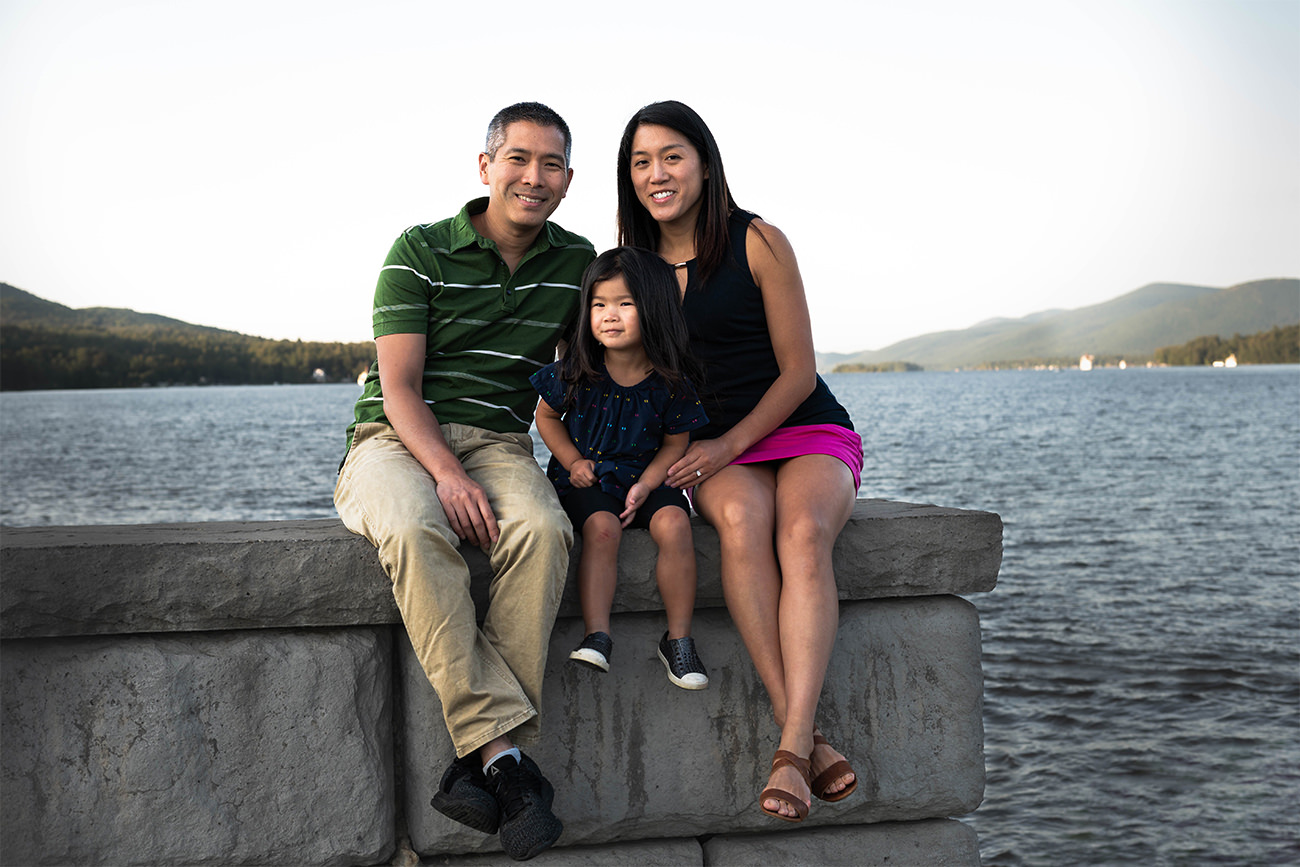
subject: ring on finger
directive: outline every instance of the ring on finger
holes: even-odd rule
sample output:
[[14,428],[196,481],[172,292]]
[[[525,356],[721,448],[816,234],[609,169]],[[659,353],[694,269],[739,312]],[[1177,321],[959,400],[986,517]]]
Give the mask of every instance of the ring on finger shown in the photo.
[[702,470],[698,469],[697,469],[695,474],[697,478],[702,476]]

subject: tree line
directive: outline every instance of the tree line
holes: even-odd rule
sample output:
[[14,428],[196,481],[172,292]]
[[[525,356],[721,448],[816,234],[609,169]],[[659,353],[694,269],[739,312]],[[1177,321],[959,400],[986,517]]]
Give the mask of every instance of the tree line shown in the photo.
[[1155,362],[1174,366],[1202,366],[1225,360],[1233,354],[1239,364],[1300,364],[1300,323],[1244,336],[1237,334],[1227,339],[1212,335],[1199,337],[1180,346],[1158,348],[1155,353]]
[[72,327],[55,329],[16,323],[0,327],[0,390],[133,387],[172,385],[306,383],[316,381],[355,381],[374,359],[374,343],[335,343],[274,340],[212,330],[179,331],[165,328],[134,328],[109,331]]
[[921,366],[909,362],[893,361],[894,362],[874,363],[849,362],[838,364],[832,369],[831,373],[869,373],[892,372],[912,372],[924,370]]
[[[35,322],[16,315],[6,317],[12,323],[0,325],[0,390],[132,387],[174,385],[306,383],[316,381],[353,381],[370,366],[375,352],[373,343],[310,342],[266,339],[208,328],[134,325],[93,327]],[[1234,354],[1239,364],[1300,363],[1300,323],[1244,336],[1239,334],[1227,339],[1212,335],[1199,337],[1183,345],[1157,349],[1153,361],[1174,366],[1206,366]],[[920,370],[919,366],[902,361],[877,364],[846,364],[835,367],[836,372]]]

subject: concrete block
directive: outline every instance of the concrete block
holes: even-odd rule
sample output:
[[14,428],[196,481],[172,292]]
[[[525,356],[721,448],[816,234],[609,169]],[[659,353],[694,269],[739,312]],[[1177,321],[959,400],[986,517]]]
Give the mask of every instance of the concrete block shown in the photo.
[[389,858],[394,846],[391,633],[386,629],[210,633],[180,637],[144,636],[5,642],[0,667],[3,689],[3,740],[0,744],[0,823],[4,830],[0,862],[23,865],[89,863],[124,865],[373,864]]
[[[5,528],[0,540],[0,636],[7,639],[99,634],[364,625],[401,622],[389,583],[370,544],[332,519],[312,521],[65,527]],[[841,599],[867,599],[982,592],[994,588],[1002,554],[1002,523],[993,513],[860,499],[834,550]],[[613,607],[614,612],[660,611],[654,576],[657,551],[646,530],[628,531],[620,555],[620,581]],[[697,516],[694,527],[699,572],[697,607],[722,607],[717,534]],[[475,592],[482,599],[492,577],[486,556],[473,547],[461,549],[473,575]],[[578,616],[580,609],[571,579],[561,609],[561,616]],[[570,575],[572,580],[579,550],[575,548]]]
[[[994,589],[1002,555],[1002,522],[994,513],[874,500],[858,500],[851,518],[837,540],[832,557],[841,600],[850,600],[975,593]],[[663,610],[655,578],[657,549],[646,530],[625,532],[620,548],[618,584],[612,610],[616,612],[651,612]],[[725,608],[721,584],[719,544],[715,530],[695,515],[693,525],[698,574],[696,608]],[[581,545],[578,541],[571,556],[570,574],[559,615],[577,618],[581,613],[575,572]]]
[[906,823],[892,823],[811,830],[791,830],[784,833],[716,836],[702,843],[706,862],[711,867],[751,867],[755,865],[786,865],[790,867],[822,867],[826,865],[853,867],[978,867],[980,860],[976,835],[973,829],[957,821],[941,819]]
[[[660,840],[615,843],[599,846],[555,847],[536,857],[531,863],[548,867],[608,867],[612,865],[635,865],[639,867],[701,867],[705,864],[703,848],[696,839],[664,839]],[[501,852],[479,854],[441,855],[420,860],[420,867],[433,867],[437,865],[454,865],[458,867],[506,867],[517,863]]]
[[390,587],[372,547],[335,520],[254,522],[67,527],[5,528],[0,543],[0,637],[14,638],[271,628],[367,625],[401,622]]
[[[697,611],[693,629],[712,682],[707,690],[690,692],[671,685],[654,651],[665,624],[661,614],[616,614],[612,671],[606,675],[568,663],[567,654],[582,638],[581,619],[560,619],[550,644],[543,712],[543,744],[528,750],[556,786],[555,811],[566,825],[560,846],[590,845],[621,839],[673,838],[752,830],[765,832],[782,823],[760,813],[757,796],[765,783],[778,736],[766,694],[725,611]],[[974,607],[958,597],[841,603],[839,635],[821,699],[819,723],[832,742],[851,759],[860,777],[858,792],[836,805],[816,801],[805,827],[947,817],[974,811],[983,796],[982,682],[978,618]],[[414,850],[425,855],[492,850],[498,842],[438,815],[427,804],[453,754],[438,701],[405,641],[396,641],[402,687],[407,822]]]

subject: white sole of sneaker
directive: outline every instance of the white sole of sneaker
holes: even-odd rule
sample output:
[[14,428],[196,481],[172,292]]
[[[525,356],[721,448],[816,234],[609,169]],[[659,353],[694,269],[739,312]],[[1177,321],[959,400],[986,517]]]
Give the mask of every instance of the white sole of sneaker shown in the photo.
[[597,651],[587,648],[580,648],[573,651],[569,654],[569,659],[604,672],[609,672],[609,664],[605,656]]
[[661,651],[657,651],[657,655],[665,667],[668,678],[674,685],[687,690],[699,690],[707,688],[708,680],[706,676],[695,673],[688,674],[683,678],[679,678],[673,674],[670,664]]

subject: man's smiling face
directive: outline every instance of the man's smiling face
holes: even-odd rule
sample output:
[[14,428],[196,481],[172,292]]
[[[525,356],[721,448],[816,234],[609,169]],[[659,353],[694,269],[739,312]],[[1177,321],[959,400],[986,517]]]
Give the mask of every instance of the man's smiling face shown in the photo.
[[557,127],[539,125],[526,121],[516,121],[506,128],[503,142],[494,155],[479,154],[480,179],[490,188],[489,211],[495,211],[494,220],[503,220],[523,230],[540,228],[558,206],[566,194],[573,171],[566,166],[564,134]]

